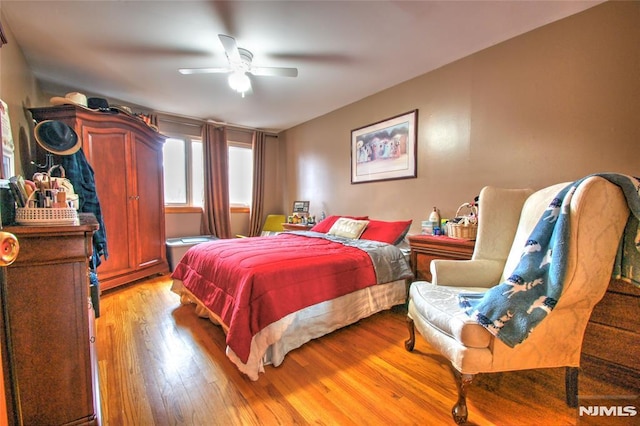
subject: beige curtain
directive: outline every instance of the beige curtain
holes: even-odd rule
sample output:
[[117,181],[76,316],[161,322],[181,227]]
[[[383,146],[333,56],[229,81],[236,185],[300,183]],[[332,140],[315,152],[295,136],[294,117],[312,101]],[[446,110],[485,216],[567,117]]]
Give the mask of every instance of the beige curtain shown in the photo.
[[227,132],[225,127],[219,127],[206,123],[202,129],[203,154],[204,158],[204,210],[201,225],[201,234],[212,235],[222,238],[231,238],[229,198],[228,163]]
[[263,227],[264,205],[264,188],[266,136],[262,131],[254,131],[252,139],[253,163],[253,178],[252,201],[250,216],[250,223],[249,236],[259,236]]

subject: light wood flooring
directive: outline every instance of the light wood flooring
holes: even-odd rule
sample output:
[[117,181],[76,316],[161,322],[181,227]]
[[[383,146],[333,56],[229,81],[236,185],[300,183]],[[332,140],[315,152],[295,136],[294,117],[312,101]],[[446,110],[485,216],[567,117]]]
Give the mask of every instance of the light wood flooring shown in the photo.
[[[170,280],[167,275],[132,284],[104,293],[101,299],[101,317],[97,320],[98,352],[103,425],[290,425],[294,424],[359,425],[452,425],[450,410],[456,398],[456,389],[445,359],[435,353],[418,334],[415,352],[406,352],[403,342],[408,336],[405,321],[406,311],[401,307],[378,314],[309,343],[289,353],[280,367],[269,366],[257,382],[248,381],[225,356],[224,335],[220,328],[194,314],[193,306],[181,306],[177,295],[170,292]],[[611,424],[578,417],[578,412],[564,405],[564,369],[550,369],[479,376],[468,394],[469,424],[486,425],[540,425]],[[580,375],[580,395],[624,395],[630,393]]]

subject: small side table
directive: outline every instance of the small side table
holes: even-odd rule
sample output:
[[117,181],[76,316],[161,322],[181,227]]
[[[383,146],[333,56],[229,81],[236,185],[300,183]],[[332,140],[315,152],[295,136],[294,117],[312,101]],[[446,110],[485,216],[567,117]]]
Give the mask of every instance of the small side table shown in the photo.
[[283,223],[282,225],[285,231],[289,231],[296,230],[300,231],[309,230],[315,225],[311,224],[303,224]]
[[411,251],[410,256],[411,266],[416,280],[423,280],[431,282],[432,278],[430,270],[430,264],[433,259],[467,260],[471,259],[475,245],[475,241],[451,238],[446,236],[418,235],[408,237]]

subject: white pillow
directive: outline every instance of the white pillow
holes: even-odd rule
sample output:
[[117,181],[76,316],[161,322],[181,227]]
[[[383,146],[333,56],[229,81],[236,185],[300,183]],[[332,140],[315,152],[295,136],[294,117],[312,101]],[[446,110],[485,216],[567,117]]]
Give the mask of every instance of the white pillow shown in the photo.
[[330,229],[327,234],[339,236],[352,239],[358,239],[362,234],[367,226],[369,222],[368,220],[358,220],[342,217],[334,223]]

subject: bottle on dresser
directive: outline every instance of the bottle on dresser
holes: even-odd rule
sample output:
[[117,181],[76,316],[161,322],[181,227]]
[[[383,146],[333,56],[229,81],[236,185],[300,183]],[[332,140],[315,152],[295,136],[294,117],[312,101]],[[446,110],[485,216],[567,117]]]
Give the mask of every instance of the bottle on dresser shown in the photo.
[[432,212],[430,213],[428,222],[429,221],[431,225],[432,235],[441,235],[441,218],[438,210],[437,207],[434,207]]

